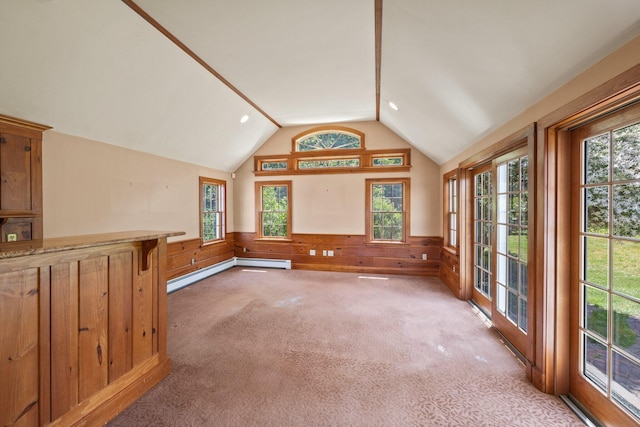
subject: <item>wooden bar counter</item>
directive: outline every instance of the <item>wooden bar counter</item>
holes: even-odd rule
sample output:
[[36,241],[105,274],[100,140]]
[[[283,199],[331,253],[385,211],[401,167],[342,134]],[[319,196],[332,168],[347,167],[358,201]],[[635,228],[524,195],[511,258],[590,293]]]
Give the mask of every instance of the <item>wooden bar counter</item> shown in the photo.
[[169,373],[170,363],[166,353],[167,321],[166,298],[166,238],[184,234],[180,232],[135,231],[4,244],[0,244],[0,426],[83,425],[102,425],[134,401]]

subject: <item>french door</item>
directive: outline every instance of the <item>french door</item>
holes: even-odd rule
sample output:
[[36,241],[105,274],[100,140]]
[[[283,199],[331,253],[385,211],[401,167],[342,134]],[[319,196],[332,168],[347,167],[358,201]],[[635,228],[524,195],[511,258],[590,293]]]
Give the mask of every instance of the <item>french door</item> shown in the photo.
[[528,287],[529,279],[528,267],[529,253],[528,235],[529,215],[529,163],[526,146],[494,160],[494,167],[496,174],[496,208],[495,281],[496,297],[493,306],[492,321],[495,326],[522,354],[526,354],[529,307]]
[[473,282],[472,299],[480,309],[484,311],[487,316],[491,317],[493,294],[493,220],[493,171],[490,164],[474,170],[473,181],[473,253]]
[[473,217],[474,235],[473,261],[474,265],[474,286],[471,299],[490,317],[495,327],[524,355],[527,351],[527,333],[529,321],[529,254],[528,233],[529,227],[529,161],[526,147],[522,147],[493,160],[491,164],[475,170],[473,175],[474,189]]
[[572,221],[571,240],[572,265],[571,274],[571,300],[570,391],[580,401],[587,402],[596,415],[609,424],[625,424],[640,423],[640,106],[634,106],[582,126],[572,132],[572,190],[571,213]]

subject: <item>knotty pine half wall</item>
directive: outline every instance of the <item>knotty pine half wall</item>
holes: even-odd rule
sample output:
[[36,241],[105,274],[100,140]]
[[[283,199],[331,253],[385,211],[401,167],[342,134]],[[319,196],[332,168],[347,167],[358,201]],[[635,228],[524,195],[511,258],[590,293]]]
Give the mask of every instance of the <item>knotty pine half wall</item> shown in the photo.
[[[273,241],[257,240],[255,233],[228,233],[224,242],[202,246],[198,238],[169,243],[167,251],[167,278],[171,280],[230,259],[235,256],[240,258],[281,259],[291,260],[293,269],[391,274],[438,276],[440,272],[441,237],[410,237],[407,244],[374,244],[365,242],[365,235],[328,235],[294,234],[291,241]],[[333,256],[324,256],[322,251],[333,251]],[[309,255],[311,249],[317,251],[315,256]],[[424,253],[428,260],[422,260]]]
[[235,238],[233,233],[227,233],[225,241],[213,244],[201,245],[201,238],[196,238],[173,242],[167,245],[167,279],[171,280],[182,276],[214,265],[230,259],[234,257]]
[[[440,252],[442,245],[442,237],[410,237],[407,244],[392,244],[366,243],[364,235],[293,234],[291,241],[256,240],[256,233],[235,233],[235,252],[237,257],[248,258],[284,259],[291,260],[293,269],[392,274],[439,276],[440,266]],[[310,255],[310,250],[315,250],[316,256]],[[329,251],[333,251],[333,256],[328,256]],[[423,260],[424,253],[427,259]],[[323,255],[325,250],[328,255]]]

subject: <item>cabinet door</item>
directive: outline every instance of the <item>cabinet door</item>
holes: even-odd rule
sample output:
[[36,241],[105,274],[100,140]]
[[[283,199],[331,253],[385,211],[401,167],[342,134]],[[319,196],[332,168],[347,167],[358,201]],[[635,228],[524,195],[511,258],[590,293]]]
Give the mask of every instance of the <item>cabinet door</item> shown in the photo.
[[0,209],[7,210],[32,210],[32,172],[31,168],[32,162],[32,148],[31,139],[27,137],[3,133],[0,136]]

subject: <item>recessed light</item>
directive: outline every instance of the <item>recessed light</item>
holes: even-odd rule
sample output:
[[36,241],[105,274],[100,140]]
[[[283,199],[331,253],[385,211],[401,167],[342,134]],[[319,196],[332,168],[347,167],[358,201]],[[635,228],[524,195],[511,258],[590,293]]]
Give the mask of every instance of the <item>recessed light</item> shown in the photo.
[[396,111],[400,110],[399,109],[398,107],[394,102],[390,101],[389,100],[388,104],[390,108]]
[[242,124],[246,123],[249,119],[249,116],[247,115],[245,115],[241,117],[240,122]]

